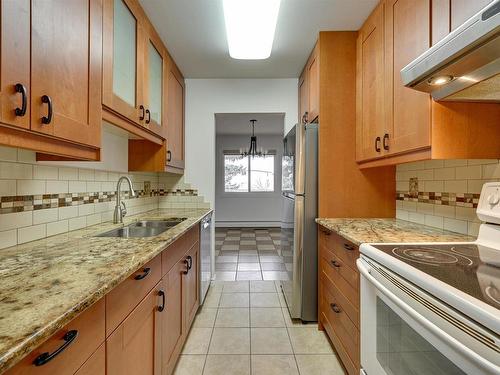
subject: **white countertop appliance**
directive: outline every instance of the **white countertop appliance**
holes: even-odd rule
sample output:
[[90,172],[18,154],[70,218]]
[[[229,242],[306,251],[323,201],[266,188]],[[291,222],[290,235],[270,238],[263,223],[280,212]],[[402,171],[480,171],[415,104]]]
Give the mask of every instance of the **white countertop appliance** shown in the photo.
[[369,375],[397,375],[472,374],[477,375],[500,374],[500,181],[483,185],[477,211],[479,219],[486,222],[481,225],[478,238],[475,242],[463,243],[426,243],[362,244],[360,248],[361,256],[357,261],[361,276],[361,373]]

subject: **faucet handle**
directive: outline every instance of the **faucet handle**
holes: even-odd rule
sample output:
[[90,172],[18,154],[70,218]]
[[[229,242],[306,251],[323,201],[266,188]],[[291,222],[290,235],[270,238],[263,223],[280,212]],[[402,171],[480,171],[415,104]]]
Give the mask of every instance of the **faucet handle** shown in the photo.
[[126,207],[125,202],[122,201],[121,204],[122,208],[121,209],[121,215],[122,217],[126,216],[127,212],[127,211]]

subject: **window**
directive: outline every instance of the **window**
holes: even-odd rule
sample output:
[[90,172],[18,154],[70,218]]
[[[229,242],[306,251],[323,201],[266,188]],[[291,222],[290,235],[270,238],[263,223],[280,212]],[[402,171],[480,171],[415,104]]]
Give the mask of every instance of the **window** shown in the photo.
[[238,155],[224,155],[224,166],[225,192],[248,192],[248,157],[242,157]]
[[275,159],[275,155],[256,156],[254,157],[242,156],[235,154],[224,154],[224,180],[225,192],[274,192],[274,179]]

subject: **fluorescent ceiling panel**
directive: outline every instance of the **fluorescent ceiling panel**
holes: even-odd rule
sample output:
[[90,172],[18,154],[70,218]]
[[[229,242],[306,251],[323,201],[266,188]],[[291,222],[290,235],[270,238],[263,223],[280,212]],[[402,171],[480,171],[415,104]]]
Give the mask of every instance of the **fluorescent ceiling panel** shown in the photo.
[[230,56],[235,59],[248,59],[253,60],[266,59],[270,57],[273,43],[276,26],[280,5],[280,0],[223,0],[223,5],[227,38]]

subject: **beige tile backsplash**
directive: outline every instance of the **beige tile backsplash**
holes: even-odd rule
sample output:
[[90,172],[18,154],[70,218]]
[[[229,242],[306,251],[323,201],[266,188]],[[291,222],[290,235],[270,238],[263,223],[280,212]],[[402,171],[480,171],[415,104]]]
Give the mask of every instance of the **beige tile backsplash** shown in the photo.
[[[476,212],[477,197],[481,191],[482,186],[485,182],[500,181],[500,160],[438,160],[424,161],[398,165],[396,173],[396,188],[399,196],[396,201],[398,218],[456,232],[477,236],[481,222],[477,219]],[[412,178],[418,178],[419,199],[410,199],[406,195],[403,201],[402,196],[409,192],[409,183]],[[446,197],[450,201],[431,200],[425,199],[434,193],[440,196]],[[474,204],[469,202],[474,199]]]
[[[38,164],[35,159],[35,152],[5,147],[0,147],[0,197],[25,196],[49,194],[76,193],[115,192],[117,180],[124,173],[116,172]],[[115,203],[114,199],[108,202],[90,203],[72,206],[48,208],[9,213],[0,212],[0,249],[112,220]],[[210,206],[200,195],[167,195],[165,196],[146,196],[126,200],[128,214],[131,215],[159,208],[206,208]],[[193,189],[182,177],[165,173],[129,173],[135,190],[144,190],[144,181],[150,181],[152,191]],[[126,183],[121,187],[126,190]]]

